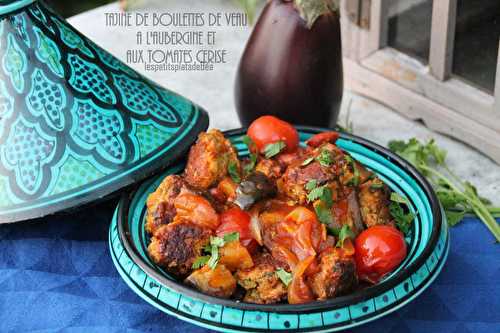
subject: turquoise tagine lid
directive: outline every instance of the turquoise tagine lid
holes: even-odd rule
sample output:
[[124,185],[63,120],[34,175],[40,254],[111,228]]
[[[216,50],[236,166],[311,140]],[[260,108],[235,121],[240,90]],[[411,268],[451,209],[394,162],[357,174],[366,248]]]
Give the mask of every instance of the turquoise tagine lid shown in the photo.
[[207,113],[188,100],[153,83],[133,70],[78,32],[62,18],[36,0],[14,1],[0,1],[0,223],[12,222],[35,218],[81,206],[102,199],[124,187],[137,182],[166,167],[183,155],[199,133],[208,127]]

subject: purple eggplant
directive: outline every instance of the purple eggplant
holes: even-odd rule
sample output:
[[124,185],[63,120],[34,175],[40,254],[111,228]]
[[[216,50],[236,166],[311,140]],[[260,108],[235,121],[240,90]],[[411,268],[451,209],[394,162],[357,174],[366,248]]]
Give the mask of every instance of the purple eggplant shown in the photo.
[[295,124],[326,126],[336,124],[343,93],[343,80],[341,36],[338,0],[270,0],[265,7],[250,37],[240,62],[236,78],[235,91],[236,107],[241,123],[246,126],[260,116],[270,114]]

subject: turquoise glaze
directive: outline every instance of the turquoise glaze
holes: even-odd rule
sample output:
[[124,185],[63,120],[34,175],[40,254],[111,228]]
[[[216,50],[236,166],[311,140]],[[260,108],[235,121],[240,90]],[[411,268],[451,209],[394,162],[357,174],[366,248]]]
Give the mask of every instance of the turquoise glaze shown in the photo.
[[40,1],[0,1],[0,223],[17,221],[39,217],[101,199],[123,187],[141,180],[174,161],[182,155],[200,132],[208,127],[208,118],[205,112],[188,100],[153,83],[133,70],[78,32],[62,18],[45,7]]
[[[442,217],[439,206],[435,206],[435,196],[415,178],[398,159],[382,152],[375,145],[357,141],[355,137],[343,136],[338,142],[338,146],[348,151],[357,159],[384,179],[392,189],[408,198],[414,211],[419,213],[407,240],[410,244],[408,257],[394,273],[387,277],[370,291],[359,291],[352,295],[323,302],[315,302],[298,306],[286,305],[253,305],[212,298],[185,287],[153,264],[146,253],[148,238],[144,231],[145,204],[147,196],[154,191],[165,175],[182,172],[183,163],[172,167],[163,174],[141,185],[129,200],[125,198],[119,203],[111,224],[109,236],[111,253],[115,266],[126,283],[142,298],[165,313],[206,328],[228,332],[258,332],[271,330],[291,332],[301,330],[316,332],[328,332],[346,329],[374,320],[398,309],[412,300],[428,287],[440,272],[446,260],[449,247],[447,223]],[[229,136],[241,155],[249,154],[241,141],[241,131]],[[305,129],[299,132],[302,143],[317,130]]]

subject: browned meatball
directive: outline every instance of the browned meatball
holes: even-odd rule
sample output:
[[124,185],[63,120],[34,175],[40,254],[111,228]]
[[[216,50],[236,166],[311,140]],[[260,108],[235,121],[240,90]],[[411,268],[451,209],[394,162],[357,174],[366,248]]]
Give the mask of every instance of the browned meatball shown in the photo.
[[364,224],[368,227],[381,224],[390,224],[392,219],[389,210],[390,196],[390,192],[387,186],[379,179],[375,178],[366,182],[359,187],[359,193],[358,195],[361,214]]
[[160,226],[155,232],[148,247],[148,252],[153,261],[161,267],[165,269],[172,274],[179,277],[184,277],[191,272],[193,263],[198,257],[202,255],[202,248],[210,242],[211,231],[185,221],[175,221],[167,225]]
[[238,270],[235,276],[239,285],[243,287],[246,291],[243,301],[251,303],[264,304],[268,304],[277,303],[286,299],[287,293],[287,289],[275,272],[279,267],[269,253],[265,253],[257,256],[254,261],[255,266],[248,269]]
[[205,133],[201,133],[198,138],[196,144],[191,147],[185,172],[185,179],[190,186],[199,189],[204,190],[216,185],[222,178],[228,174],[228,166],[233,162],[239,170],[240,163],[237,157],[237,153],[230,141],[226,139],[220,131],[214,129]]
[[176,214],[176,210],[173,203],[175,198],[183,191],[187,191],[186,184],[184,180],[178,175],[168,175],[162,182],[155,192],[151,193],[148,197],[147,202],[147,214],[145,228],[148,233],[153,234],[157,228],[161,225],[169,223],[172,221]]
[[267,177],[271,179],[275,179],[279,178],[282,174],[283,169],[278,161],[271,159],[263,159],[258,162],[258,163],[255,168],[255,171],[263,174]]
[[209,295],[225,298],[230,298],[236,289],[236,280],[228,269],[224,265],[219,263],[214,270],[207,266],[205,266],[193,272],[190,276],[186,278],[185,283],[193,286],[202,292]]
[[312,276],[308,277],[307,282],[318,300],[323,300],[334,297],[344,295],[353,291],[356,287],[358,282],[357,278],[355,261],[353,257],[342,257],[342,252],[336,249],[331,248],[321,253],[319,259],[319,271]]

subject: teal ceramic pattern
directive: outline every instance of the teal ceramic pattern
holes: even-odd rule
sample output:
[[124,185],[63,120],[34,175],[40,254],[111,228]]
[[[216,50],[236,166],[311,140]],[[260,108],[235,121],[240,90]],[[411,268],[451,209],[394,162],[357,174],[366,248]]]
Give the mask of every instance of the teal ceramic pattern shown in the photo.
[[0,1],[0,223],[39,217],[96,200],[148,176],[158,169],[164,168],[183,154],[199,133],[208,127],[208,118],[205,112],[188,100],[149,81],[78,32],[63,19],[45,7],[40,1]]
[[[414,210],[418,212],[419,218],[415,220],[411,233],[407,240],[410,244],[408,257],[397,270],[368,292],[369,288],[344,297],[323,302],[315,302],[298,306],[286,305],[253,305],[246,303],[237,303],[201,294],[177,282],[167,274],[151,262],[147,255],[148,238],[144,231],[145,205],[147,196],[154,191],[166,175],[182,172],[184,165],[180,164],[173,166],[163,174],[141,185],[133,195],[124,197],[118,206],[110,227],[110,249],[114,264],[126,283],[142,298],[165,313],[206,328],[227,332],[256,332],[275,331],[292,332],[296,331],[321,332],[329,332],[347,329],[376,319],[400,308],[416,297],[431,284],[441,270],[446,260],[449,248],[447,223],[442,217],[439,206],[431,203],[436,199],[428,188],[424,188],[404,167],[371,146],[345,136],[338,141],[338,146],[348,151],[358,160],[382,177],[392,189],[408,198]],[[233,131],[229,135],[241,155],[249,154],[241,140],[242,131]],[[302,143],[317,130],[305,129],[299,132]]]

